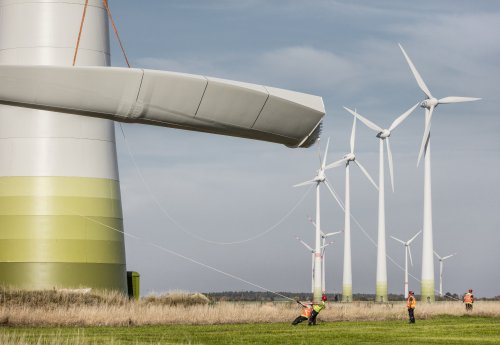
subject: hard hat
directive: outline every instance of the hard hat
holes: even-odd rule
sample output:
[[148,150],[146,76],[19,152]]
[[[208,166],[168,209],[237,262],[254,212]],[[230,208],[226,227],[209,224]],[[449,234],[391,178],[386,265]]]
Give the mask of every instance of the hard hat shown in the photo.
[[469,289],[469,293],[472,293],[474,291],[471,289]]
[[327,301],[327,297],[324,293],[322,296],[322,301]]

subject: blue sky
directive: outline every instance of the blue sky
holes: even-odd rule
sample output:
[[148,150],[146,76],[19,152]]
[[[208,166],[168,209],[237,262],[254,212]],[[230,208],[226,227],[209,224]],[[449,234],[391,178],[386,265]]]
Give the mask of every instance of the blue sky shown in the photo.
[[[120,0],[111,2],[111,9],[129,58],[133,67],[185,72],[269,85],[323,96],[327,112],[321,146],[331,137],[329,161],[338,159],[347,152],[352,118],[341,106],[353,108],[382,127],[387,127],[395,118],[423,98],[396,43],[402,43],[430,89],[439,98],[452,95],[482,97],[480,102],[440,106],[434,115],[432,129],[434,248],[442,255],[459,252],[445,264],[444,291],[461,292],[472,287],[479,296],[499,295],[500,277],[500,185],[497,178],[500,165],[499,114],[500,4],[493,1],[421,1],[417,3],[394,1],[265,1],[261,0],[149,1]],[[278,227],[253,240],[231,246],[208,243],[242,241],[258,236],[283,218],[307,191],[290,186],[313,177],[318,166],[317,148],[293,149],[268,143],[156,127],[123,124],[126,140],[117,129],[120,174],[126,232],[127,232],[275,291],[310,291],[310,255],[294,238],[299,236],[312,245],[314,232],[306,217],[314,214],[314,194],[311,190],[302,202]],[[423,111],[419,108],[390,136],[395,164],[395,194],[386,189],[387,254],[403,265],[404,250],[388,237],[409,238],[422,227],[423,169],[415,167],[423,129]],[[156,249],[142,241],[126,238],[128,269],[140,271],[144,293],[178,289],[193,291],[256,290],[251,286]],[[374,293],[375,286],[376,249],[358,228],[353,227],[353,292]],[[372,238],[376,238],[377,194],[361,173],[352,168],[352,211]],[[371,131],[358,122],[356,155],[376,180],[378,176],[378,142]],[[341,235],[328,250],[327,291],[341,292],[343,239]],[[343,215],[325,189],[322,195],[322,223],[328,231],[343,229]],[[388,261],[389,292],[402,293],[403,272]],[[344,195],[344,170],[329,171],[328,177],[339,194]],[[421,240],[413,246],[414,267],[409,272],[420,278]],[[115,66],[125,65],[116,42],[112,37],[112,61]],[[410,287],[419,292],[419,283],[410,279]],[[139,168],[134,166],[127,144]],[[436,288],[439,269],[436,262]]]

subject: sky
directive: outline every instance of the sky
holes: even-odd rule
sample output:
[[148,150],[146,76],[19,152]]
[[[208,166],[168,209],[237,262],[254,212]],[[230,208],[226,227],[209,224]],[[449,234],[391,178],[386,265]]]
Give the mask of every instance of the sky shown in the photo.
[[[472,287],[476,296],[500,296],[500,186],[498,179],[500,164],[500,96],[498,82],[500,78],[500,3],[495,1],[337,1],[191,0],[147,1],[120,0],[109,3],[132,67],[184,72],[278,87],[323,96],[326,110],[320,147],[323,153],[328,136],[331,141],[327,159],[330,163],[348,153],[352,116],[342,108],[348,106],[386,129],[395,118],[424,98],[397,44],[401,42],[433,94],[438,98],[449,96],[481,97],[482,101],[439,106],[434,115],[431,134],[434,248],[441,256],[459,253],[445,262],[443,291],[461,293]],[[115,125],[126,237],[127,269],[140,272],[142,295],[176,290],[207,292],[238,290],[260,290],[254,284],[272,291],[308,292],[311,288],[311,255],[294,237],[298,236],[313,246],[315,232],[307,217],[315,214],[315,190],[291,186],[314,177],[318,168],[318,144],[308,149],[292,149],[276,144],[158,127],[130,124]],[[423,164],[417,168],[417,158],[424,127],[423,110],[419,107],[391,136],[396,191],[392,192],[386,175],[386,213],[387,253],[398,265],[404,265],[404,247],[388,236],[407,240],[421,229],[423,220]],[[353,293],[375,293],[376,247],[359,228],[352,224]],[[377,239],[378,193],[356,167],[351,169],[351,211],[371,239]],[[378,181],[378,140],[373,132],[358,121],[356,141],[356,157]],[[342,289],[343,235],[338,235],[326,250],[327,293],[340,293]],[[344,215],[326,189],[321,190],[322,229],[329,232],[343,230]],[[389,293],[403,293],[403,271],[388,259]],[[421,275],[422,237],[412,244],[413,264],[409,272],[418,279]],[[344,198],[345,169],[339,168],[326,173],[333,187]],[[112,65],[126,65],[115,40],[112,36]],[[410,277],[410,289],[420,292],[420,283]],[[439,280],[437,259],[435,263],[436,290]],[[206,265],[234,276],[240,280],[210,269]]]

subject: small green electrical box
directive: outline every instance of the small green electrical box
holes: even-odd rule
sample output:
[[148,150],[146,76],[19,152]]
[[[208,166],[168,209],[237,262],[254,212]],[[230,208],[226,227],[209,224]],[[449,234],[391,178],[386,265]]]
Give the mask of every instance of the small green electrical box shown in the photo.
[[129,298],[133,298],[137,300],[139,299],[140,295],[140,275],[138,272],[132,271],[127,271],[127,282],[128,294]]

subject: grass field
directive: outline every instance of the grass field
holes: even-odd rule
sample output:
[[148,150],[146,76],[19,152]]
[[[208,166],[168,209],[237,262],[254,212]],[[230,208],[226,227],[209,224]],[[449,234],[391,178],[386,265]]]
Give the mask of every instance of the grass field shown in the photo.
[[460,316],[442,316],[424,320],[419,320],[412,326],[401,320],[358,322],[323,322],[312,328],[304,324],[293,327],[288,323],[254,324],[191,325],[136,326],[126,327],[0,327],[0,344],[5,345],[25,345],[29,344],[46,345],[62,345],[133,344],[137,345],[148,344],[188,344],[192,345],[199,344],[305,344],[309,345],[342,344],[465,344],[500,344],[500,317]]

